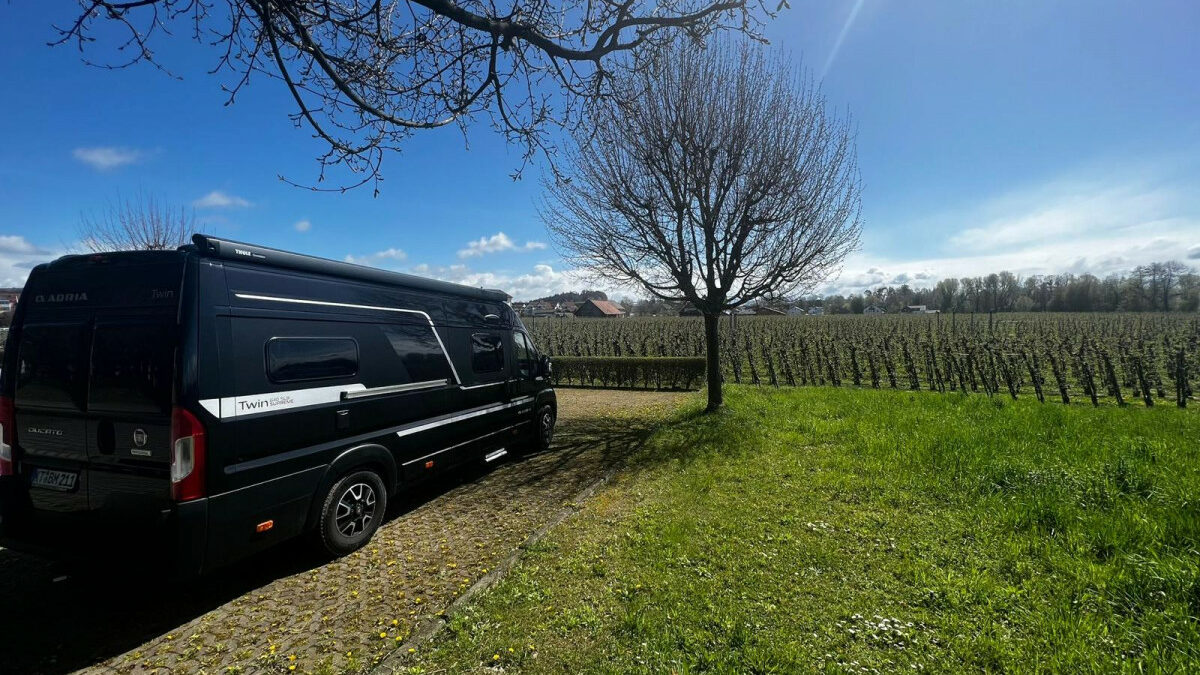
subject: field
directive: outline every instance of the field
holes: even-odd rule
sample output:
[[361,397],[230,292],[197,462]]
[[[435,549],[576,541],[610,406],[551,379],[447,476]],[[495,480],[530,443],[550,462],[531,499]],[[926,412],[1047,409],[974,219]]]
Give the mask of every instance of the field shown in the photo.
[[[727,317],[721,321],[722,369],[726,382],[784,386],[827,385],[897,389],[975,392],[1014,398],[1025,395],[1044,400],[1146,405],[1187,403],[1200,380],[1200,316],[1193,314],[1041,314],[947,315],[915,315],[799,317],[739,317],[733,325]],[[552,356],[585,357],[694,357],[704,355],[702,319],[671,317],[609,320],[541,318],[525,320],[538,346]],[[646,386],[646,381],[602,381],[573,375],[559,384]]]
[[609,486],[529,552],[504,581],[449,622],[449,630],[410,657],[400,672],[719,672],[1195,672],[1200,665],[1200,462],[1200,415],[1168,409],[1038,405],[1037,401],[845,388],[772,389],[730,386],[726,410],[700,415],[700,397],[660,428]]

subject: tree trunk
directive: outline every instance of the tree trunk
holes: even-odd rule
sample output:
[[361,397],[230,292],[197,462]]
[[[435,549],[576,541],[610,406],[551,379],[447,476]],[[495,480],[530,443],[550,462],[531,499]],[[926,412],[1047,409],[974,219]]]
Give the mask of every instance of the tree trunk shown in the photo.
[[707,411],[713,411],[721,407],[723,400],[721,385],[721,378],[719,352],[719,338],[718,329],[719,315],[713,314],[704,315],[706,350],[706,363],[708,398]]

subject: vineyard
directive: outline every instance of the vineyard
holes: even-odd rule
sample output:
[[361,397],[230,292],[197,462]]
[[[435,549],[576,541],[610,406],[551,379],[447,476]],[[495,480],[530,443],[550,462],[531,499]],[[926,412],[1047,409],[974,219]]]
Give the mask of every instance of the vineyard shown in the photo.
[[[1085,401],[1095,404],[1185,405],[1192,399],[1200,366],[1200,317],[1194,314],[1038,314],[918,315],[793,317],[741,317],[721,320],[721,361],[726,382],[779,386],[826,385],[978,393],[994,396],[1035,396],[1038,400]],[[571,385],[664,388],[663,378],[647,375],[653,369],[641,367],[639,376],[622,376],[637,357],[702,357],[705,349],[701,318],[668,317],[601,320],[546,318],[525,320],[537,346],[568,367],[554,369],[557,383]],[[605,368],[605,364],[620,361],[621,368]],[[678,386],[680,382],[668,377],[668,385]],[[689,385],[701,378],[689,377]]]

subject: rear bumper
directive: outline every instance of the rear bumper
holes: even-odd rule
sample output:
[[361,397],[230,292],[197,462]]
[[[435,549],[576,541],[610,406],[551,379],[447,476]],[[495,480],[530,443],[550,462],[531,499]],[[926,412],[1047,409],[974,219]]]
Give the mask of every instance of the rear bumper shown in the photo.
[[0,546],[54,560],[130,559],[155,565],[165,565],[178,574],[185,576],[199,573],[205,569],[204,553],[208,526],[208,499],[201,499],[175,505],[157,512],[137,514],[136,518],[101,516],[93,512],[60,513],[34,510],[30,504],[26,488],[17,478],[0,476]]

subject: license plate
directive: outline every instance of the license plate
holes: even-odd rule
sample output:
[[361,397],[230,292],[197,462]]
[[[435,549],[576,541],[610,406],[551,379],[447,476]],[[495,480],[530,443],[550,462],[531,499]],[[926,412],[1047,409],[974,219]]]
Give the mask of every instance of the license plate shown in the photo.
[[34,486],[59,491],[70,491],[75,489],[77,481],[78,474],[74,472],[59,471],[39,468],[34,471],[31,477],[31,484]]

